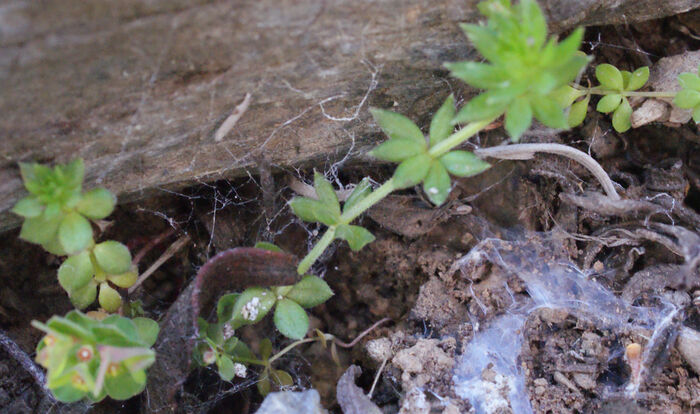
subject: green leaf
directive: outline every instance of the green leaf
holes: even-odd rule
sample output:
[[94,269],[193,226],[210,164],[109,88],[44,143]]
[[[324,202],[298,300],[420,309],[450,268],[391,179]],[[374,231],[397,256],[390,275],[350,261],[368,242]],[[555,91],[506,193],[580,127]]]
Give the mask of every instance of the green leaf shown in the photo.
[[[583,28],[579,27],[573,31],[570,35],[556,46],[555,51],[552,57],[554,65],[559,66],[565,62],[571,63],[573,59],[581,70],[585,65],[584,61],[579,58],[581,57],[575,57],[580,48],[581,43],[583,39],[584,32]],[[586,58],[586,63],[589,58]]]
[[83,309],[87,307],[92,304],[95,300],[97,296],[97,285],[94,280],[90,280],[86,285],[69,293],[69,298],[72,304],[78,309]]
[[20,162],[19,165],[23,182],[27,190],[31,193],[36,195],[40,195],[42,189],[41,184],[41,177],[51,173],[50,169],[37,163],[26,163]]
[[305,308],[312,308],[325,302],[334,294],[326,282],[322,279],[316,276],[310,275],[306,275],[298,282],[291,289],[285,296]]
[[465,33],[468,38],[479,52],[483,56],[488,60],[497,63],[501,60],[501,56],[499,52],[501,48],[498,43],[498,38],[494,31],[486,27],[474,24],[460,24],[460,27]]
[[342,224],[336,228],[335,237],[347,241],[352,251],[359,251],[367,244],[375,240],[375,237],[367,230],[359,226]]
[[619,132],[625,132],[630,129],[631,125],[631,119],[632,109],[629,103],[625,97],[620,105],[613,114],[612,123],[615,130]]
[[133,343],[140,343],[140,338],[136,326],[131,319],[120,316],[121,315],[110,315],[105,318],[101,321],[103,326],[115,326],[127,339]]
[[261,242],[257,242],[254,246],[256,248],[274,252],[284,252],[281,248],[274,244],[269,242],[259,241]]
[[278,330],[284,335],[292,339],[301,339],[305,336],[309,326],[309,320],[307,315],[303,308],[300,305],[293,301],[285,298],[279,301],[277,304],[274,315],[274,323]]
[[590,95],[587,95],[585,98],[573,104],[570,109],[568,117],[568,121],[569,127],[575,127],[581,124],[584,120],[587,114],[587,111],[590,99]]
[[427,148],[427,145],[425,141],[421,142],[404,139],[391,139],[382,143],[369,152],[370,155],[378,159],[391,162],[399,162],[411,157],[425,152]]
[[216,363],[220,377],[226,381],[230,381],[234,378],[235,374],[234,365],[232,359],[225,355],[221,355],[217,358]]
[[142,317],[139,317],[132,319],[132,321],[136,328],[139,337],[144,346],[149,347],[149,348],[155,344],[159,331],[159,327],[158,323],[151,319]]
[[[130,338],[118,325],[102,323],[101,325],[95,326],[92,330],[96,336],[96,340],[101,343],[116,347],[137,347],[141,345],[139,340]],[[119,315],[111,315],[115,317]],[[104,319],[106,320],[110,317]]]
[[255,359],[256,357],[244,342],[235,337],[231,337],[225,341],[223,347],[225,352],[233,358],[238,358]]
[[523,97],[518,97],[510,105],[507,110],[505,118],[505,128],[513,141],[518,141],[520,137],[531,125],[533,113],[529,101]]
[[277,299],[271,290],[255,287],[246,289],[238,298],[233,308],[233,321],[241,325],[246,324],[253,324],[263,319],[274,305]]
[[145,389],[146,381],[146,374],[144,370],[141,370],[130,373],[128,371],[117,375],[106,375],[105,380],[105,389],[109,397],[119,401],[126,400],[140,393]]
[[88,247],[92,242],[92,228],[88,220],[77,212],[72,212],[67,214],[61,222],[58,231],[58,238],[61,245],[66,252],[70,254],[74,254],[82,251]]
[[108,274],[121,274],[130,270],[132,258],[128,248],[124,245],[116,241],[109,240],[96,245],[93,250],[98,265]]
[[429,171],[423,182],[423,188],[426,195],[431,202],[437,206],[443,204],[447,198],[451,189],[451,181],[448,172],[439,160],[433,161]]
[[491,90],[481,94],[471,100],[465,105],[461,109],[453,120],[453,123],[458,123],[479,121],[497,117],[504,112],[507,107],[512,100],[514,95],[510,90],[500,90]]
[[103,219],[111,214],[116,204],[116,197],[109,191],[103,188],[98,188],[91,190],[82,195],[76,207],[78,212],[91,219]]
[[372,193],[372,188],[369,180],[366,176],[364,179],[360,181],[350,195],[346,200],[343,207],[343,212],[349,211],[355,205]]
[[559,83],[559,79],[556,73],[551,72],[547,71],[543,71],[537,74],[531,76],[531,89],[537,91],[538,94],[542,95],[546,95],[552,92],[556,88],[560,87]]
[[259,347],[259,351],[261,356],[261,360],[266,361],[271,357],[272,353],[272,344],[270,340],[271,339],[265,338],[260,342]]
[[585,92],[574,88],[568,85],[564,85],[548,94],[548,98],[549,97],[555,100],[562,108],[566,108],[572,105],[575,100],[585,94]]
[[232,319],[234,306],[240,294],[236,293],[232,293],[223,295],[219,300],[217,304],[217,317],[219,322],[227,322]]
[[519,6],[522,18],[522,23],[528,36],[528,46],[538,49],[543,45],[547,34],[547,25],[543,14],[537,2],[533,0],[521,0]]
[[631,79],[632,75],[632,73],[628,71],[624,70],[621,70],[620,72],[622,76],[623,80],[623,90],[627,90],[627,88]]
[[430,141],[430,145],[433,146],[440,142],[452,134],[454,127],[451,121],[454,117],[455,113],[454,98],[452,94],[450,94],[442,105],[435,114],[432,119],[429,132]]
[[256,384],[256,389],[257,387],[258,391],[262,397],[265,397],[270,393],[271,387],[269,376],[264,376],[264,378],[261,374],[261,376]]
[[48,243],[55,238],[60,224],[64,215],[59,215],[51,217],[47,217],[46,211],[39,217],[25,219],[19,235],[20,238],[29,242],[37,244],[43,244]]
[[540,98],[536,98],[531,102],[533,111],[536,118],[538,120],[543,124],[551,128],[562,129],[568,129],[568,124],[562,108],[553,100],[546,97],[542,97]]
[[609,89],[619,91],[623,90],[623,78],[621,73],[615,66],[608,64],[601,64],[596,67],[596,77],[600,83],[603,87]]
[[64,213],[61,206],[59,202],[51,202],[47,204],[42,216],[46,218],[47,220],[56,218],[60,217],[64,217]]
[[693,116],[693,120],[697,123],[700,124],[700,105],[699,105],[694,108],[692,116]]
[[132,286],[136,282],[138,278],[138,273],[133,270],[117,275],[108,274],[107,277],[108,280],[115,285],[121,288],[128,288]]
[[693,90],[687,89],[683,89],[677,93],[674,99],[674,104],[680,108],[685,109],[695,108],[694,107],[700,104],[700,91]]
[[418,142],[425,142],[425,137],[417,126],[408,118],[400,114],[394,112],[376,108],[371,108],[370,111],[375,120],[388,137],[395,139],[403,139],[412,140]]
[[295,197],[289,203],[295,215],[307,222],[319,222],[330,226],[336,224],[340,219],[340,214],[332,209],[326,206],[318,200],[302,197]]
[[39,199],[33,196],[27,196],[18,201],[15,205],[11,211],[16,214],[25,218],[35,218],[40,216],[44,210],[44,206]]
[[433,159],[428,154],[420,154],[401,162],[394,172],[393,179],[395,183],[395,188],[400,189],[407,188],[415,185],[419,183],[424,179],[428,172]]
[[55,388],[51,388],[51,392],[58,401],[65,403],[73,403],[79,401],[85,397],[89,393],[85,390],[82,390],[75,387],[71,383],[61,386]]
[[591,59],[583,53],[579,54],[577,53],[563,64],[557,66],[556,68],[552,68],[552,73],[558,78],[560,86],[575,80]]
[[94,341],[95,337],[89,330],[77,323],[71,320],[57,316],[52,316],[49,320],[46,325],[49,329],[61,334],[69,336],[73,336],[81,340]]
[[47,242],[40,245],[47,251],[52,254],[59,256],[63,256],[67,255],[67,253],[59,241],[57,237],[54,238]]
[[107,283],[104,282],[100,284],[98,300],[100,305],[105,311],[110,312],[115,312],[121,307],[122,301],[121,297],[117,291],[109,286]]
[[333,215],[340,215],[340,207],[338,199],[334,189],[330,182],[326,180],[324,176],[318,172],[314,172],[314,184],[315,190],[320,202],[324,204],[329,211],[333,211]]
[[464,62],[445,63],[444,66],[450,71],[452,76],[462,80],[471,86],[482,89],[487,89],[496,88],[509,78],[508,73],[502,70],[497,66],[485,63],[466,61]]
[[290,374],[283,370],[273,370],[271,373],[271,377],[279,387],[290,387],[294,385],[294,381]]
[[696,91],[700,91],[700,76],[693,73],[685,72],[678,75],[678,81],[682,88],[687,89],[695,90]]
[[440,161],[450,174],[461,177],[467,177],[479,174],[489,168],[490,168],[490,164],[482,160],[471,152],[459,150],[454,150],[443,155],[440,159]]
[[622,96],[619,94],[610,94],[612,95],[607,95],[600,99],[597,105],[596,109],[598,112],[607,113],[614,111],[618,107],[622,101]]
[[62,263],[58,270],[58,276],[59,284],[70,294],[76,290],[81,288],[88,284],[93,279],[94,271],[89,252],[84,251],[79,254],[72,256]]
[[223,331],[224,323],[220,322],[221,323],[213,323],[207,325],[206,336],[209,339],[215,344],[219,346],[223,344],[224,340]]
[[641,67],[637,69],[632,73],[628,82],[626,86],[626,90],[630,91],[634,91],[639,89],[645,85],[649,77],[649,67]]
[[57,168],[61,171],[64,176],[65,182],[67,186],[75,188],[81,188],[84,177],[84,173],[85,169],[83,159],[79,158],[74,160],[68,164],[64,165],[58,165]]

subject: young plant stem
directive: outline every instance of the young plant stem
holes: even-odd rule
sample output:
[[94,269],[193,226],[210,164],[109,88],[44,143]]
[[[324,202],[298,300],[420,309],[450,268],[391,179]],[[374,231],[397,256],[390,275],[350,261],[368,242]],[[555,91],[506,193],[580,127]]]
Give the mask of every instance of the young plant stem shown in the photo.
[[615,200],[620,200],[613,183],[605,171],[598,162],[587,154],[574,148],[562,144],[546,143],[520,144],[507,145],[478,149],[473,152],[477,155],[482,158],[488,157],[502,159],[523,160],[532,158],[536,152],[540,152],[561,155],[578,162],[589,170],[600,183],[610,199]]
[[[443,155],[459,145],[489,125],[496,118],[491,118],[486,120],[473,122],[468,124],[431,148],[428,153],[431,157],[436,158]],[[397,189],[393,180],[394,179],[390,179],[342,214],[340,220],[340,224],[348,224],[375,204]],[[303,274],[307,272],[313,264],[333,241],[335,237],[335,226],[330,226],[321,238],[308,254],[300,262],[297,269],[298,274]]]
[[297,346],[302,344],[317,341],[321,339],[316,336],[299,340],[298,340],[290,344],[279,352],[273,356],[268,360],[268,364],[270,364]]
[[[357,217],[396,189],[393,180],[390,179],[352,207],[341,215],[340,222],[344,224],[348,224]],[[303,259],[298,265],[297,272],[302,275],[306,273],[317,259],[334,240],[336,227],[331,225],[321,238],[307,255]]]
[[496,119],[496,117],[485,120],[473,122],[466,125],[442,141],[433,146],[429,151],[429,155],[435,158],[439,157],[443,155],[459,145],[483,129]]
[[253,364],[263,366],[267,366],[268,364],[264,361],[249,358],[241,357],[231,357],[232,361]]
[[654,91],[622,91],[610,90],[597,87],[588,88],[582,87],[578,84],[574,84],[573,87],[587,94],[600,95],[605,95],[618,94],[627,97],[637,97],[660,98],[673,98],[676,96],[676,92]]
[[298,274],[302,275],[306,273],[317,259],[318,259],[325,250],[332,242],[335,237],[336,226],[330,226],[323,235],[309,252],[302,260],[299,264],[297,268]]

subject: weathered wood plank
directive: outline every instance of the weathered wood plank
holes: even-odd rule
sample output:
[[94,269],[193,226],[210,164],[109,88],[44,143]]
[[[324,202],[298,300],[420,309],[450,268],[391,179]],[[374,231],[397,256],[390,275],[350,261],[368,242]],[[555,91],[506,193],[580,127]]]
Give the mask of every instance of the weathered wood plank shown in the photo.
[[[304,165],[361,149],[380,138],[365,109],[370,105],[394,108],[425,121],[451,88],[462,86],[447,79],[441,63],[474,55],[455,23],[476,19],[475,0],[396,0],[376,1],[304,0],[208,1],[199,0],[107,1],[66,0],[59,2],[9,1],[0,6],[0,197],[0,231],[18,223],[7,211],[22,194],[17,161],[64,162],[76,156],[86,159],[88,186],[104,185],[119,195],[121,201],[136,199],[163,188],[174,188],[199,181],[241,175],[263,155],[275,166]],[[616,22],[610,3],[630,21],[651,16],[640,11],[661,7],[653,0],[643,9],[638,1],[549,0],[545,6],[559,30],[581,22]],[[248,92],[253,97],[249,108],[225,139],[215,142],[214,132]],[[664,1],[663,15],[697,7],[697,0]]]

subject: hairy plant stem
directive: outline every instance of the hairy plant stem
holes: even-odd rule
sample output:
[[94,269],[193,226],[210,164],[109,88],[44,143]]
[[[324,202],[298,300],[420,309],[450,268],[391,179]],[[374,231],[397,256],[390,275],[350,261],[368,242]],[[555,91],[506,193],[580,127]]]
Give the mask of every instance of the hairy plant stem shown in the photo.
[[587,88],[577,84],[571,85],[576,89],[577,89],[587,94],[600,95],[605,95],[618,94],[627,97],[638,97],[661,98],[674,98],[677,92],[655,91],[621,91],[605,89],[597,87]]
[[502,159],[510,159],[519,160],[530,159],[538,152],[554,154],[564,156],[578,162],[589,170],[600,183],[608,196],[613,200],[620,200],[620,196],[617,193],[611,180],[605,171],[596,160],[589,156],[588,154],[566,145],[550,143],[537,143],[533,144],[519,144],[507,145],[478,149],[473,152],[481,158],[488,157]]
[[[428,153],[431,157],[436,158],[441,156],[448,152],[482,130],[492,122],[496,117],[485,120],[473,122],[468,124],[431,148]],[[341,214],[340,224],[349,224],[356,218],[375,204],[397,189],[392,178],[376,189],[366,197]],[[336,226],[329,226],[325,233],[298,265],[297,272],[302,275],[307,272],[313,264],[333,241],[335,237]]]
[[273,356],[268,360],[268,364],[270,364],[274,361],[282,356],[297,346],[305,343],[312,342],[320,340],[320,338],[316,336],[299,340],[298,340],[290,344],[279,352]]
[[309,270],[312,265],[325,250],[335,238],[336,226],[330,226],[323,235],[309,252],[298,265],[297,270],[298,274],[303,275]]
[[461,144],[469,138],[476,134],[487,126],[498,117],[494,117],[486,120],[473,122],[468,124],[442,141],[433,146],[429,151],[428,154],[434,158],[440,157],[454,148]]
[[[393,179],[390,179],[352,207],[341,215],[340,220],[340,224],[348,224],[357,217],[396,189],[394,183]],[[333,241],[335,237],[336,226],[330,226],[324,234],[299,264],[297,270],[298,274],[305,274],[313,264]]]
[[253,364],[262,366],[266,366],[268,365],[265,361],[254,359],[242,357],[231,357],[232,361]]

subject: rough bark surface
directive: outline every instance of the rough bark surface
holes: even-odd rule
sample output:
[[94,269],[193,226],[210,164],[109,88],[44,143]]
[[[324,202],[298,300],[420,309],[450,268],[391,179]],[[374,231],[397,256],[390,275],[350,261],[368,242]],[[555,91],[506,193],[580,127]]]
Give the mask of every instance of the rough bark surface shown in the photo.
[[[17,167],[17,161],[64,162],[75,157],[84,157],[87,167],[87,186],[103,185],[120,195],[120,201],[133,200],[166,188],[175,188],[205,180],[241,175],[263,157],[274,166],[298,166],[345,155],[352,147],[356,150],[380,139],[376,129],[368,120],[367,106],[395,107],[400,113],[427,118],[449,91],[442,63],[474,55],[455,23],[477,19],[475,0],[401,0],[369,1],[311,0],[209,1],[200,0],[96,1],[67,0],[60,2],[8,1],[0,7],[0,231],[18,223],[7,211],[23,193]],[[574,25],[630,22],[682,12],[698,6],[697,0],[644,1],[632,0],[544,0],[553,30],[563,30]],[[221,142],[214,139],[216,131],[249,92],[252,98],[248,109]]]

